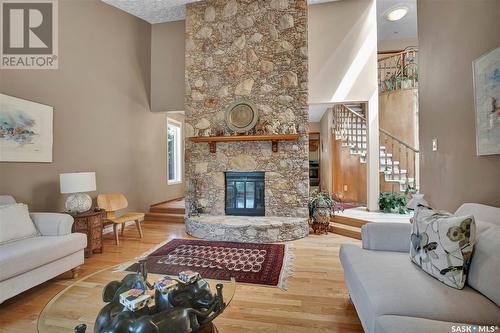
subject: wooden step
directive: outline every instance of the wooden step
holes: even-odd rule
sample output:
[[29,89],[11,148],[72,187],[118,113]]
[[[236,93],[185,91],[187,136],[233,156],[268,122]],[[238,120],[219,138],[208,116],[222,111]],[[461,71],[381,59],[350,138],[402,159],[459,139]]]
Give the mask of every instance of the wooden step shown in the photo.
[[361,226],[369,222],[359,219],[348,217],[336,215],[330,218],[330,222],[331,222],[348,226],[356,227],[357,228],[361,228]]
[[184,214],[159,213],[157,212],[150,212],[145,214],[145,220],[149,221],[162,222],[185,223],[184,222]]
[[331,221],[329,228],[329,232],[352,238],[361,240],[361,230],[359,227],[355,227],[348,225],[332,222]]
[[150,208],[150,212],[155,213],[174,214],[182,214],[182,216],[185,212],[185,208],[183,207],[157,207],[153,206]]

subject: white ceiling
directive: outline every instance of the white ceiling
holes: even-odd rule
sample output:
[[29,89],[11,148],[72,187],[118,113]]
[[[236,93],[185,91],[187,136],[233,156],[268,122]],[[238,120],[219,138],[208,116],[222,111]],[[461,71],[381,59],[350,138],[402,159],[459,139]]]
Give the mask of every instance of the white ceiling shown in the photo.
[[127,12],[144,20],[152,24],[181,20],[185,19],[186,8],[185,5],[189,3],[200,1],[201,0],[100,0],[106,3]]
[[[417,15],[416,0],[377,0],[377,20],[378,40],[385,40],[404,39],[417,38]],[[392,22],[387,20],[385,17],[385,13],[391,9],[398,6],[406,6],[409,10],[407,15],[401,20]]]
[[321,119],[323,115],[327,109],[328,108],[332,106],[332,104],[311,104],[313,105],[309,105],[309,121],[312,122],[320,122]]

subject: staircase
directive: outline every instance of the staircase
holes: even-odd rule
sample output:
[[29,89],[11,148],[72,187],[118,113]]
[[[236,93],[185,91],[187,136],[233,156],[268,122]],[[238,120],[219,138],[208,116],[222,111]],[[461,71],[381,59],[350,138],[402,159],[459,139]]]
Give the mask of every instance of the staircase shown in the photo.
[[149,212],[145,216],[145,220],[149,221],[160,222],[184,223],[185,208],[184,205],[184,199],[176,199],[178,200],[169,201],[165,203],[156,204],[151,206]]
[[[418,188],[418,150],[380,128],[379,169],[381,176],[381,191],[405,192],[409,187],[414,188]],[[367,137],[366,120],[362,104],[339,104],[334,106],[334,122],[333,126],[334,134],[336,140],[341,140],[342,146],[349,150],[351,155],[359,156],[360,163],[366,163],[367,159]]]

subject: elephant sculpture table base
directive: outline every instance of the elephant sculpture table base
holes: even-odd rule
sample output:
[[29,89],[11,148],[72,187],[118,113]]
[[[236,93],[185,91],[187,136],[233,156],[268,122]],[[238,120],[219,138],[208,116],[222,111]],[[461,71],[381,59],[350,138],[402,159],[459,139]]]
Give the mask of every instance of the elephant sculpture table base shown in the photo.
[[[95,321],[93,333],[218,333],[211,321],[222,313],[226,306],[222,293],[223,285],[219,283],[216,287],[216,293],[212,294],[209,283],[197,274],[197,278],[187,283],[181,283],[165,291],[160,291],[147,281],[147,273],[144,262],[139,262],[139,272],[126,275],[122,280],[109,282],[103,289],[102,298],[106,304],[99,313]],[[154,292],[154,305],[150,304],[133,312],[120,303],[120,295],[131,289],[140,289],[147,291]],[[74,328],[75,333],[86,333],[87,325],[81,324]]]
[[216,327],[213,323],[209,323],[209,324],[205,326],[198,331],[198,333],[218,333],[218,331]]

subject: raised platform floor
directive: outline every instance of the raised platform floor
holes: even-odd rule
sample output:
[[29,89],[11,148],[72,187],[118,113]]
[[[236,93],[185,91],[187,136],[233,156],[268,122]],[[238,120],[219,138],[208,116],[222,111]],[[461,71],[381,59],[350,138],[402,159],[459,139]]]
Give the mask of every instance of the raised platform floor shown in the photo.
[[341,217],[355,219],[367,222],[384,222],[405,223],[409,223],[409,219],[413,217],[413,212],[408,213],[406,214],[386,213],[379,211],[369,211],[364,207],[358,207],[356,208],[346,209],[342,212],[339,212],[334,215]]
[[385,223],[389,222],[394,223],[409,223],[411,218],[413,217],[413,211],[406,214],[385,213],[378,211],[369,211],[364,207],[358,207],[356,208],[346,209],[342,212],[337,212],[331,219],[329,231],[341,235],[357,239],[361,239],[361,226],[367,223]]
[[259,216],[255,217],[245,216],[215,216],[203,214],[199,216],[186,217],[185,221],[186,231],[190,236],[208,240],[239,242],[268,243],[273,242],[279,242],[293,240],[305,237],[309,234],[309,227],[307,218],[289,217],[279,217]]

